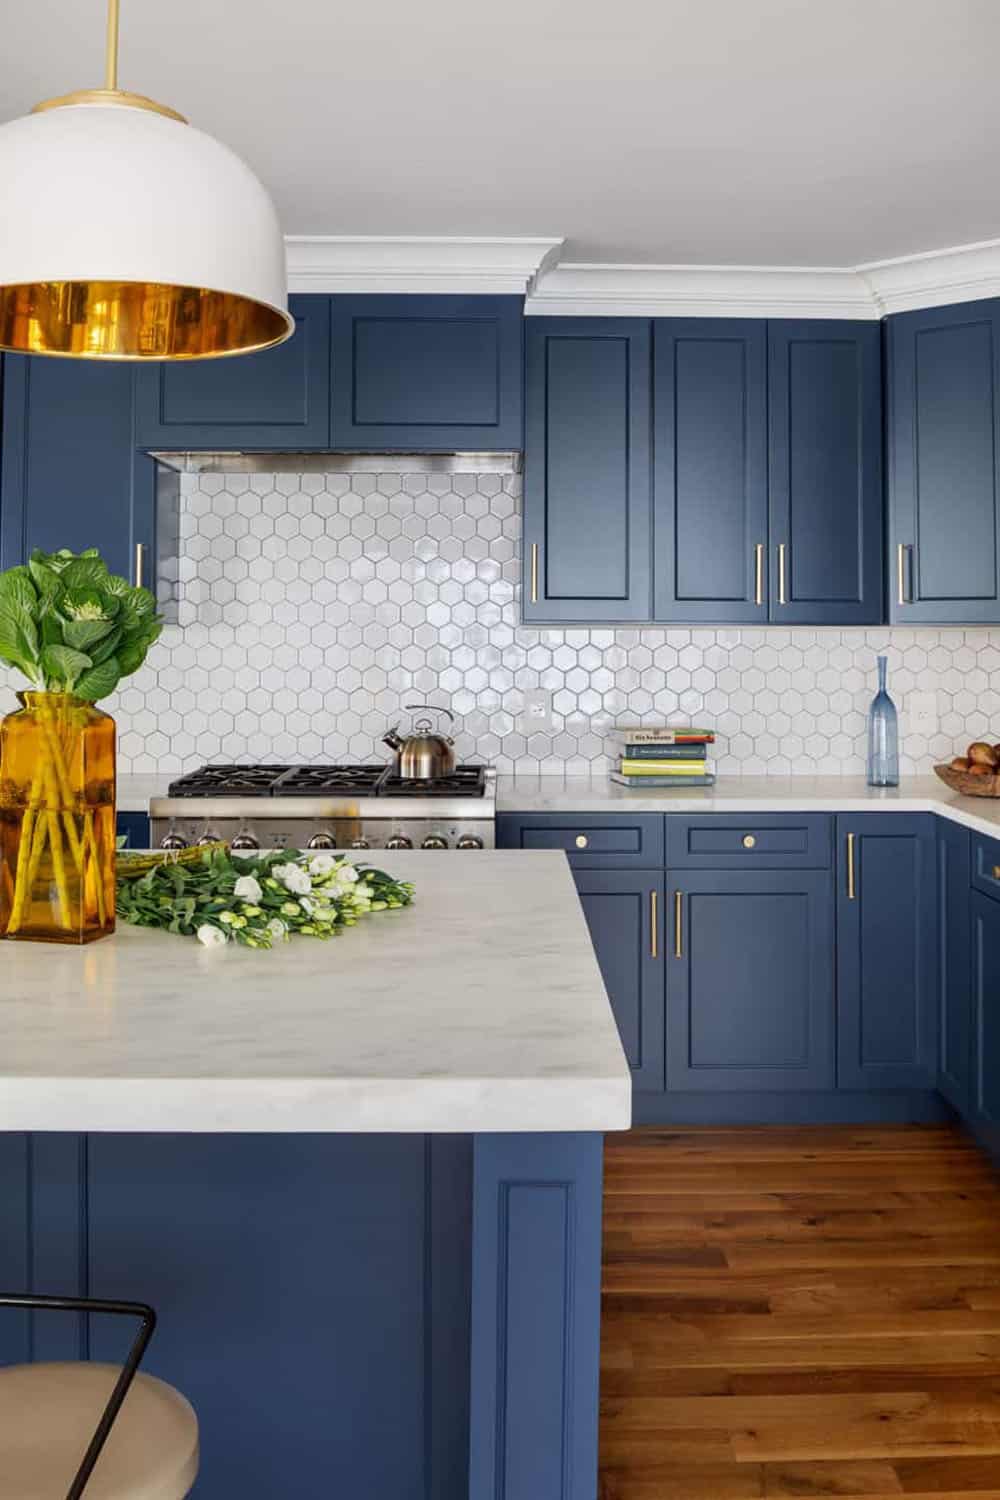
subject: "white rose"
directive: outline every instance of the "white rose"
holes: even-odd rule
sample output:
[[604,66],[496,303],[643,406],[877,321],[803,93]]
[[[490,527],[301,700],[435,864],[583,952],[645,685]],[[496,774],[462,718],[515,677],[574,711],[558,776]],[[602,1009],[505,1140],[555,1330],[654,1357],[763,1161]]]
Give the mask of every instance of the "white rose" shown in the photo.
[[330,875],[336,869],[338,861],[333,855],[326,853],[316,854],[310,861],[308,868],[312,878],[322,878]]
[[209,948],[227,945],[227,937],[221,929],[209,924],[203,924],[197,930],[197,937],[200,943]]
[[286,924],[277,918],[275,918],[267,923],[267,929],[271,936],[272,942],[276,943],[285,941],[287,934]]
[[280,865],[274,867],[272,873],[288,890],[296,894],[306,894],[312,890],[312,881],[306,870],[297,864],[288,863]]
[[337,883],[340,885],[350,885],[354,883],[359,879],[356,867],[352,864],[345,861],[337,871]]
[[234,896],[250,904],[258,904],[263,896],[262,888],[253,876],[248,875],[237,878],[234,889]]

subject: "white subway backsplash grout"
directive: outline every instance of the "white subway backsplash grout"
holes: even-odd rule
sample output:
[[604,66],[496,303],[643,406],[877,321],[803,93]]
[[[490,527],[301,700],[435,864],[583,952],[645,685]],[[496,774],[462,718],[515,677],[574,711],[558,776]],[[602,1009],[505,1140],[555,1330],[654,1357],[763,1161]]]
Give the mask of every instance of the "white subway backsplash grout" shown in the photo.
[[[608,769],[615,723],[692,719],[716,728],[716,768],[721,774],[858,773],[865,769],[865,712],[874,693],[876,652],[889,656],[889,690],[902,714],[901,770],[921,773],[980,736],[1000,741],[1000,630],[759,628],[538,629],[519,625],[520,477],[495,475],[390,474],[373,472],[336,475],[184,475],[181,484],[177,624],[166,627],[146,666],[105,705],[118,721],[121,771],[188,770],[210,761],[362,761],[383,758],[380,736],[411,700],[435,699],[456,712],[459,757],[492,761],[505,771],[586,772]],[[937,693],[939,731],[928,739],[905,732],[906,699],[914,691]],[[552,732],[533,732],[521,722],[524,692],[540,688],[551,694]]]

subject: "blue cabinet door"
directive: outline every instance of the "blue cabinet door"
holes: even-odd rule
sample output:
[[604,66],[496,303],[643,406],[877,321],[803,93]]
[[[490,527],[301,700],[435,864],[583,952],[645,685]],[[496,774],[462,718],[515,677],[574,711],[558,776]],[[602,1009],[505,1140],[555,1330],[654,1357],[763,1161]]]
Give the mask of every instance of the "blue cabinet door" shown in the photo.
[[333,448],[419,450],[505,450],[522,448],[522,298],[513,296],[418,296],[360,295],[333,298],[333,336],[332,444]]
[[132,368],[129,364],[6,355],[3,372],[2,467],[0,474],[0,567],[22,563],[35,547],[45,550],[99,548],[112,571],[132,579],[137,545],[147,547],[147,564],[151,559],[155,465],[145,455],[136,455],[133,435]]
[[766,324],[762,321],[712,319],[661,319],[654,322],[653,393],[653,436],[654,616],[662,621],[767,622],[766,565],[767,529]]
[[125,847],[132,849],[146,849],[150,847],[150,822],[148,814],[139,812],[126,812],[118,811],[116,821],[116,836],[126,840]]
[[[973,1118],[982,1125],[1000,1130],[1000,903],[974,890],[971,895],[972,909],[972,957],[974,1037]],[[1000,1148],[1000,1135],[990,1131],[991,1138]]]
[[938,1005],[936,884],[937,856],[935,820],[931,814],[846,814],[837,818],[838,1080],[841,1089],[934,1088],[938,1069],[937,1020]]
[[650,399],[650,327],[644,319],[530,318],[526,320],[526,413],[525,430],[523,614],[526,621],[601,623],[648,620],[651,616]]
[[883,545],[881,349],[879,324],[865,322],[789,320],[768,323],[770,542],[770,619],[779,624],[865,625],[883,620]]
[[576,870],[574,878],[636,1089],[658,1091],[664,1089],[664,991],[662,922],[664,883],[662,870]]
[[1000,621],[1000,546],[997,486],[1000,457],[1000,298],[900,314],[887,320],[889,479],[889,599],[891,620],[954,623]]
[[833,929],[830,873],[817,870],[668,872],[667,1043],[667,1090],[772,1091],[832,1088],[835,1074]]
[[969,1115],[972,1101],[972,980],[970,960],[970,834],[968,829],[941,818],[937,827],[938,847],[939,1014],[939,1059],[938,1088],[961,1115]]
[[295,333],[285,343],[260,353],[199,361],[144,365],[136,369],[137,439],[141,447],[166,450],[255,449],[324,450],[330,446],[330,299],[324,295],[290,297],[290,307],[296,321]]

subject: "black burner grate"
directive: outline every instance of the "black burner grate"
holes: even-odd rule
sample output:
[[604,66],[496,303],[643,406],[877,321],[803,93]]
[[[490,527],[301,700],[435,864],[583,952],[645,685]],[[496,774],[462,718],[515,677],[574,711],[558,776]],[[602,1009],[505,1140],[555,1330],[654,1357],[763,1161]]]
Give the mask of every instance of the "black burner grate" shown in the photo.
[[168,797],[205,797],[222,796],[263,797],[271,795],[273,785],[292,768],[279,765],[262,765],[258,766],[208,766],[188,774],[169,785]]
[[294,766],[207,766],[170,784],[167,792],[169,797],[307,797],[311,796],[482,797],[487,783],[483,766],[462,766],[445,776],[430,782],[404,779],[391,775],[391,767],[382,765]]

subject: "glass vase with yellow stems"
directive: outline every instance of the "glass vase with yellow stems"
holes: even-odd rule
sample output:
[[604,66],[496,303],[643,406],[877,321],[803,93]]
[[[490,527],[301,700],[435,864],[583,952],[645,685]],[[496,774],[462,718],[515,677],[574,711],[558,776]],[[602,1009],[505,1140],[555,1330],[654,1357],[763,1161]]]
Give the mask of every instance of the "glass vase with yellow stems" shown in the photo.
[[0,937],[83,944],[113,932],[115,923],[115,724],[96,704],[141,665],[162,627],[153,594],[110,572],[95,549],[82,554],[34,552],[28,564],[0,572],[0,662],[21,673],[31,686],[17,694],[21,707],[0,722]]

